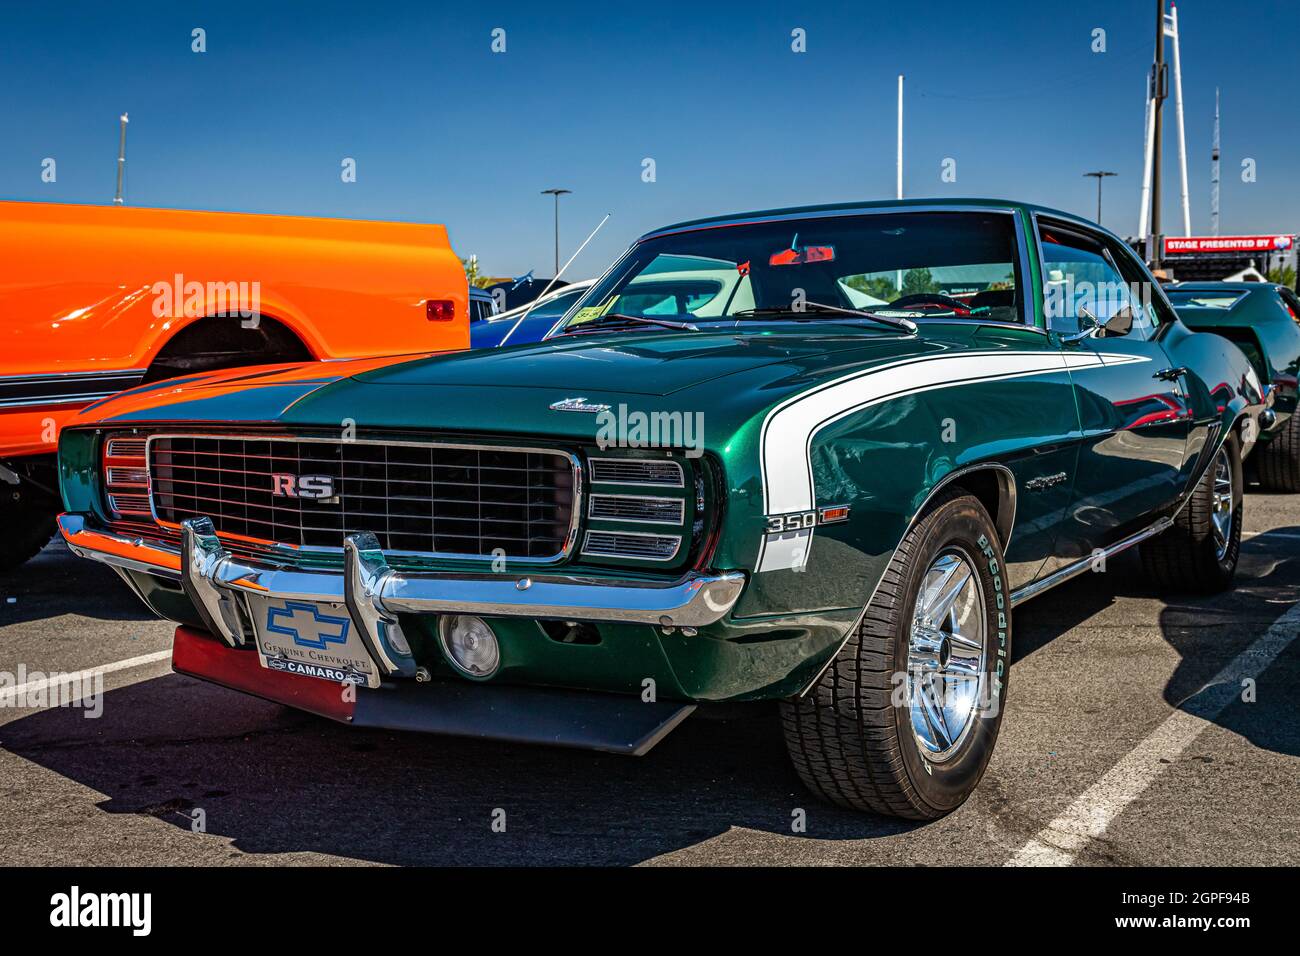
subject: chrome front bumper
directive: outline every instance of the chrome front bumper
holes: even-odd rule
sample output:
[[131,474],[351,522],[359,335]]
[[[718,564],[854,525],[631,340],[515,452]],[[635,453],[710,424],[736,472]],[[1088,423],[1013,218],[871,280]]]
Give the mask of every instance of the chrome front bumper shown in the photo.
[[385,676],[414,676],[416,666],[398,622],[397,614],[460,614],[649,624],[667,628],[697,628],[719,621],[737,602],[745,580],[742,573],[692,574],[666,584],[566,575],[511,576],[438,572],[397,572],[390,567],[371,532],[345,536],[343,572],[307,569],[235,556],[222,545],[209,518],[201,517],[183,521],[180,546],[161,540],[127,536],[90,526],[85,515],[69,513],[59,516],[59,530],[73,552],[123,570],[145,572],[179,581],[210,631],[231,646],[245,646],[254,639],[250,607],[244,594],[273,599],[324,602],[343,606]]

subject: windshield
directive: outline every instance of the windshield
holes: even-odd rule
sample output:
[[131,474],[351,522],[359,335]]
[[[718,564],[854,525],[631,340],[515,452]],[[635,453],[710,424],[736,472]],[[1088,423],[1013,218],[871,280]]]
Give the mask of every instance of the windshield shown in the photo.
[[887,316],[926,319],[1021,322],[1023,314],[1013,216],[988,212],[909,212],[790,220],[701,229],[649,239],[635,246],[582,300],[568,318],[562,331],[570,331],[592,322],[625,316],[698,323],[713,320],[731,325],[750,320],[829,318],[854,322],[853,315],[833,314],[829,309],[866,311]]

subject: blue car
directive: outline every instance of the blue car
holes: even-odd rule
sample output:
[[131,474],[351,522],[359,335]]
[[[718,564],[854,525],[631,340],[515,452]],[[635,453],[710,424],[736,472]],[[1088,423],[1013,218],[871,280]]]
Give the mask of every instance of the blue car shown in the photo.
[[548,334],[566,312],[589,290],[594,280],[583,280],[554,290],[534,302],[471,324],[471,348],[487,348],[541,341]]

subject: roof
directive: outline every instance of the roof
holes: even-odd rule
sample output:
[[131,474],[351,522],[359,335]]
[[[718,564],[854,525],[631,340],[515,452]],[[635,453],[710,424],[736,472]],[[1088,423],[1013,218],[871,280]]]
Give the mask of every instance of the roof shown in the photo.
[[914,199],[861,201],[778,208],[714,216],[684,221],[656,229],[643,235],[641,239],[662,234],[744,222],[778,219],[811,218],[821,215],[864,210],[896,208],[902,210],[917,207],[935,208],[996,207],[1020,209],[1028,213],[1040,213],[1082,224],[1109,233],[1102,227],[1071,213],[1014,200],[968,197],[958,198],[932,197]]

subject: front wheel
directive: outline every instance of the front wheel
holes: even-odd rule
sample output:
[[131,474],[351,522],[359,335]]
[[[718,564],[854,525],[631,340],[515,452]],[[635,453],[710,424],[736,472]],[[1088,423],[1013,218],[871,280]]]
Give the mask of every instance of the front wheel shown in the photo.
[[1176,517],[1173,526],[1140,545],[1141,560],[1148,575],[1158,588],[1170,591],[1209,594],[1221,592],[1232,583],[1239,557],[1243,504],[1243,476],[1238,437],[1232,433],[1216,453],[1209,467]]
[[782,703],[783,735],[796,770],[805,785],[819,796],[846,807],[918,820],[935,819],[957,808],[976,787],[990,759],[999,730],[1011,652],[1011,617],[1000,544],[991,518],[978,500],[955,490],[940,495],[900,544],[861,620],[828,668],[804,696]]

